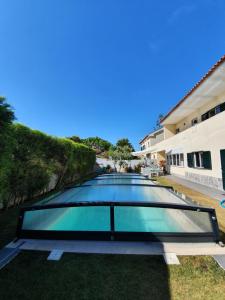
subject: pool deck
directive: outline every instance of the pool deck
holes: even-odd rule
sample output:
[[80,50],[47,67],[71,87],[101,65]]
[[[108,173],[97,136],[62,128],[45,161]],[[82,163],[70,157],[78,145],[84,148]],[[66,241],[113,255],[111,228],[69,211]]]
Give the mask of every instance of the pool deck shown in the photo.
[[168,243],[146,242],[133,242],[99,241],[83,241],[49,240],[21,239],[15,242],[12,242],[5,247],[10,248],[18,248],[18,244],[20,250],[28,250],[45,251],[62,250],[63,252],[78,253],[108,254],[121,254],[144,255],[163,255],[166,253],[174,253],[179,256],[180,255],[225,255],[225,248],[215,243]]

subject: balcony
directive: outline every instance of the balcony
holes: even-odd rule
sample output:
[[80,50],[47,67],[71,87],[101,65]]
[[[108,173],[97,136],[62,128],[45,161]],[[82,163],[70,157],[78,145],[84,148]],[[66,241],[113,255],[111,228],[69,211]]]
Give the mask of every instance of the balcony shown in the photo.
[[186,152],[206,150],[210,146],[217,145],[221,144],[220,148],[224,147],[223,143],[225,134],[225,111],[224,111],[202,122],[188,128],[178,133],[171,136],[159,143],[153,146],[148,149],[148,153],[155,152],[163,151],[167,151],[173,148],[185,148]]

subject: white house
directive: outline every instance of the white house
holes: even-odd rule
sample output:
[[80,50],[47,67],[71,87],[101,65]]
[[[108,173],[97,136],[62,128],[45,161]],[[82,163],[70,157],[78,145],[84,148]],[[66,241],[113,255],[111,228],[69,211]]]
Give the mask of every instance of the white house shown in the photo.
[[225,190],[225,56],[223,56],[208,72],[167,114],[161,121],[163,128],[148,135],[141,140],[141,151],[135,152],[135,155],[148,157],[166,161],[167,169],[169,173],[180,176],[192,181],[216,188],[220,190]]

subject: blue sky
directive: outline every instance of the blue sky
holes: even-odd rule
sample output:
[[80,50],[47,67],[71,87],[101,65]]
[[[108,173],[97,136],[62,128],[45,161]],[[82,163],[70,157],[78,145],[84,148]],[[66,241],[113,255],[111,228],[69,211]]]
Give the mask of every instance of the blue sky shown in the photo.
[[9,102],[14,107],[18,121],[36,129],[58,136],[78,135],[82,137],[97,136],[107,139],[114,143],[119,138],[128,137],[137,149],[139,140],[147,133],[151,131],[159,113],[167,113],[225,52],[225,0],[170,0],[64,0],[19,0],[0,0],[0,94],[6,96]]

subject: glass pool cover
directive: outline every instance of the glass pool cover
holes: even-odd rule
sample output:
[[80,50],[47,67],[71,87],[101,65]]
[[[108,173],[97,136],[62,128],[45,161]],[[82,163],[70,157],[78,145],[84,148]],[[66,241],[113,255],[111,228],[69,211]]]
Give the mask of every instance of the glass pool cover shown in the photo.
[[17,234],[19,238],[75,239],[100,240],[138,240],[161,241],[175,241],[202,242],[218,241],[218,227],[214,209],[196,206],[191,206],[173,192],[171,187],[166,187],[157,185],[152,181],[138,174],[103,174],[91,180],[87,181],[82,186],[71,186],[63,191],[53,196],[40,201],[37,205],[23,208],[20,213]]

